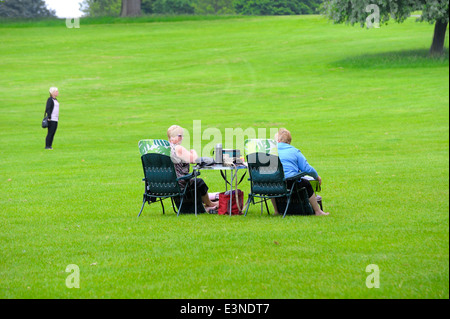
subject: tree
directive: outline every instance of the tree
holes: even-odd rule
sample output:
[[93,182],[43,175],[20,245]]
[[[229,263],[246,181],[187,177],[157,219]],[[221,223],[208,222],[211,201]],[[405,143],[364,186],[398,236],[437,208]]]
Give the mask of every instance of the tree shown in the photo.
[[55,17],[56,15],[55,10],[48,9],[44,0],[5,0],[0,2],[0,17],[16,18],[19,17],[25,18],[48,17]]
[[[194,13],[194,7],[191,3],[198,0],[142,0],[140,7],[142,13],[147,14],[151,14],[155,13],[164,14],[191,13]],[[124,4],[122,0],[84,0],[80,7],[82,12],[89,16],[117,16],[126,14],[121,10]],[[129,13],[130,16],[138,15]],[[128,4],[126,10],[129,11]]]
[[120,16],[122,17],[129,16],[137,16],[141,15],[141,9],[142,1],[140,0],[122,0],[122,4]]
[[194,3],[195,9],[195,13],[198,14],[232,14],[234,13],[234,9],[233,4],[234,0],[196,0],[195,5]]
[[353,24],[360,23],[362,28],[368,21],[370,24],[375,13],[377,14],[380,24],[384,24],[392,18],[396,22],[400,23],[406,20],[410,16],[412,12],[421,10],[422,14],[417,21],[425,21],[435,24],[433,40],[430,49],[430,55],[441,55],[444,51],[445,36],[449,19],[449,0],[361,0],[357,1],[347,0],[325,0],[322,7],[322,13],[336,23],[344,23]]
[[142,0],[141,9],[144,14],[150,14],[154,13],[153,8],[153,2],[156,0]]
[[156,0],[153,4],[153,12],[159,14],[194,14],[195,8],[193,4],[194,0]]
[[321,0],[234,0],[234,6],[237,13],[247,15],[285,15],[308,14],[313,14],[317,9]]
[[121,6],[121,0],[84,0],[80,6],[80,10],[87,15],[92,17],[101,16],[117,16],[120,14]]

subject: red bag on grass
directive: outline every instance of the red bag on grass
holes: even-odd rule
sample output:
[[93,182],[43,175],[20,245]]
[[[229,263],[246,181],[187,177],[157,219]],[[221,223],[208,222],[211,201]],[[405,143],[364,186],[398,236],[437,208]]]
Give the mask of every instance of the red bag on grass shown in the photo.
[[231,214],[234,215],[242,215],[243,206],[244,206],[243,200],[244,200],[244,192],[238,189],[237,192],[234,190],[231,195],[231,191],[224,192],[219,194],[219,204],[218,215],[223,215],[230,214],[230,196],[231,198],[232,203],[231,210]]

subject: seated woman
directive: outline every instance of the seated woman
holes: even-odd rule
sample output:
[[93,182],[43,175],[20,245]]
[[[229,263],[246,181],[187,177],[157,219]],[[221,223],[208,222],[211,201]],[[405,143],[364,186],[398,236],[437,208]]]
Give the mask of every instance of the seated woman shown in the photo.
[[[189,174],[190,163],[195,163],[198,157],[198,156],[195,150],[188,151],[185,147],[181,146],[183,138],[184,128],[174,125],[168,129],[167,134],[171,148],[171,158],[174,164],[177,176],[178,177]],[[213,213],[218,207],[218,202],[215,203],[210,200],[217,198],[217,193],[208,194],[208,187],[204,181],[200,178],[197,178],[197,190],[200,194],[207,213]],[[186,180],[180,180],[179,183],[183,190],[186,186]],[[192,187],[195,181],[191,179],[190,182]]]
[[[309,165],[303,154],[296,148],[290,145],[292,139],[291,134],[287,129],[280,129],[274,138],[278,143],[278,156],[283,167],[284,173],[286,178],[293,176],[301,172],[306,172],[315,179],[319,181],[320,185],[322,181],[321,178],[313,167]],[[310,203],[314,211],[315,215],[319,216],[322,215],[329,215],[329,213],[323,212],[320,207],[313,189],[309,181],[302,178],[299,182],[299,187],[305,187],[307,191]],[[275,210],[275,214],[278,214],[275,198],[271,200]]]

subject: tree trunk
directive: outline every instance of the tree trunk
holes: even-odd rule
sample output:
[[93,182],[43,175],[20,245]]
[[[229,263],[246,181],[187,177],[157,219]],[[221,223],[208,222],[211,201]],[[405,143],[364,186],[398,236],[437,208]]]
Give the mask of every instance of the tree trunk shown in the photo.
[[139,16],[141,13],[141,0],[122,0],[121,14],[119,15],[122,17],[135,16]]
[[435,56],[442,55],[444,52],[444,48],[445,36],[447,28],[448,23],[441,20],[437,20],[435,24],[434,35],[432,44],[430,50],[430,55]]

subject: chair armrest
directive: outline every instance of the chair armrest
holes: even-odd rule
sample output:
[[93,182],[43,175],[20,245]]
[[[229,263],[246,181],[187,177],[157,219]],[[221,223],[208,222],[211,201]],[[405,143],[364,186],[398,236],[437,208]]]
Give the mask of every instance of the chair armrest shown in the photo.
[[[310,180],[311,179],[307,179],[311,184],[311,185],[313,188],[314,192],[320,192],[321,190],[321,186],[318,180],[314,179]],[[283,179],[286,181],[294,180],[298,180],[303,177],[305,176],[309,176],[307,173],[303,172],[288,178]]]
[[285,181],[296,180],[300,179],[302,177],[306,176],[307,174],[306,172],[303,172],[299,173],[291,177],[285,178],[284,179]]
[[200,172],[196,171],[194,174],[194,172],[177,178],[176,180],[178,181],[181,180],[189,180],[196,176],[200,175]]

